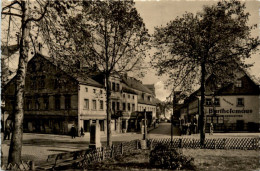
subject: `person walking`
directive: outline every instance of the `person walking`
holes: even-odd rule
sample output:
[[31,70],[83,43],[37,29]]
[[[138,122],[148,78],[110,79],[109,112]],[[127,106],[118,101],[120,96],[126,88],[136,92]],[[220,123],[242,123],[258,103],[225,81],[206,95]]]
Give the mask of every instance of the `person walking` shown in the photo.
[[213,135],[213,130],[214,132],[213,128],[214,129],[213,123],[211,123],[210,126],[210,135]]
[[71,133],[72,139],[76,137],[76,129],[73,124],[71,128]]
[[84,135],[84,131],[82,127],[81,128],[81,136],[84,137],[85,133]]
[[6,140],[7,137],[9,141],[10,139],[11,128],[10,123],[8,123],[5,128],[4,136],[4,140]]

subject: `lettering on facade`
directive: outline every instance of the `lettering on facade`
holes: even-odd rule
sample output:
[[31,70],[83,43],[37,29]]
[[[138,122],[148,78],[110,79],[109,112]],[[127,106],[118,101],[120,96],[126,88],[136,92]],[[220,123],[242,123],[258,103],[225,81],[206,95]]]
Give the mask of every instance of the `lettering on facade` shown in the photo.
[[[234,109],[226,109],[222,108],[224,109],[214,110],[216,114],[230,114],[234,113],[232,114],[241,113],[251,113],[254,111],[250,109],[238,109],[240,110]],[[209,112],[210,114],[213,113],[213,109],[209,109]]]
[[224,97],[223,100],[224,101],[229,104],[233,106],[235,105],[226,99]]

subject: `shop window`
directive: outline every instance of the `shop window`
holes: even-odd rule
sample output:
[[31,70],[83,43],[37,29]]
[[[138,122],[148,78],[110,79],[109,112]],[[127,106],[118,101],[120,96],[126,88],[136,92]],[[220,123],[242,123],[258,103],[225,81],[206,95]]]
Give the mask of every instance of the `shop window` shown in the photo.
[[104,108],[104,104],[103,100],[100,100],[100,110],[103,110]]
[[130,103],[128,103],[128,111],[130,111],[131,110]]
[[218,117],[213,117],[213,121],[214,125],[216,123],[218,123]]
[[70,95],[66,95],[65,98],[65,109],[70,109],[71,107],[71,96]]
[[95,110],[97,109],[96,102],[96,100],[92,100],[92,109]]
[[206,98],[205,101],[206,106],[211,106],[212,104],[211,98]]
[[237,106],[244,106],[244,98],[237,98]]
[[88,111],[89,107],[89,99],[84,99],[84,109],[87,109]]
[[55,109],[58,110],[60,109],[60,96],[55,96]]
[[241,88],[242,86],[242,80],[236,80],[235,85],[236,87]]
[[120,110],[120,102],[117,102],[117,110]]
[[220,106],[220,99],[219,98],[215,98],[214,101],[214,105],[216,106]]
[[44,97],[44,101],[43,99],[44,103],[44,108],[46,111],[49,107],[49,97],[48,96]]
[[126,105],[127,104],[123,103],[123,111],[127,110],[126,109]]

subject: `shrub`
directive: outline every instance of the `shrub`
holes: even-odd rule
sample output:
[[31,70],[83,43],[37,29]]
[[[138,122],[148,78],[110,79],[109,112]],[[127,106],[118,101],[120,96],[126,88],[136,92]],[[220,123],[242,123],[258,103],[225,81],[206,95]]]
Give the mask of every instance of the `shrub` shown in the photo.
[[185,156],[181,153],[176,151],[176,149],[170,148],[167,146],[162,144],[158,144],[150,153],[149,160],[151,166],[156,168],[171,169],[177,170],[184,169],[194,170],[195,168],[195,166],[193,162],[194,160],[193,158]]

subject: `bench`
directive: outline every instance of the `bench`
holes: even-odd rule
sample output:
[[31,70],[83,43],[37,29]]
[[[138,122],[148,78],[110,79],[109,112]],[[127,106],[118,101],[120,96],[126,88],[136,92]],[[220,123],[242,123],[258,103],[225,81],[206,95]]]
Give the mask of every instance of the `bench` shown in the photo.
[[48,155],[47,162],[46,164],[42,165],[37,167],[37,169],[42,170],[54,170],[56,168],[72,165],[72,164],[77,163],[83,160],[84,158],[84,156],[86,153],[87,155],[90,150],[88,150],[90,149],[84,150],[69,152],[56,154]]

